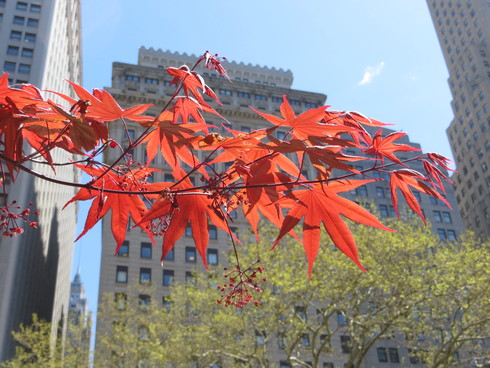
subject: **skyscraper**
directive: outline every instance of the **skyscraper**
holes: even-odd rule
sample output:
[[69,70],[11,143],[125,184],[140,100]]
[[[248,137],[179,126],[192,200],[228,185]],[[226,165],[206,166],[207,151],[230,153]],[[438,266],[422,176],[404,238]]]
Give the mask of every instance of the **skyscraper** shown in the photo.
[[490,77],[490,2],[481,0],[428,0],[428,5],[449,73],[449,84],[453,99],[451,105],[455,119],[450,123],[447,132],[458,172],[453,176],[456,186],[456,196],[465,226],[483,237],[490,237]]
[[[24,209],[31,201],[39,212],[38,229],[26,229],[23,235],[13,238],[0,238],[0,267],[2,274],[0,281],[0,361],[8,359],[14,347],[10,331],[18,328],[20,323],[29,324],[32,313],[36,313],[42,318],[53,322],[53,341],[59,328],[65,326],[68,309],[73,242],[76,224],[76,207],[60,210],[64,203],[74,195],[73,188],[65,188],[20,174],[13,185],[9,186],[6,200],[9,204],[14,200]],[[0,0],[0,68],[9,74],[9,80],[11,84],[31,83],[42,89],[54,90],[71,95],[70,90],[65,78],[81,84],[81,45],[80,2],[76,0]],[[75,181],[78,177],[73,168],[60,168],[56,174],[68,181]],[[32,169],[47,174],[50,169],[41,164],[33,164]],[[63,153],[55,152],[56,158],[63,159]],[[49,96],[55,101],[57,96]]]
[[91,319],[91,314],[88,308],[88,302],[85,296],[85,290],[81,280],[80,271],[78,270],[71,284],[70,291],[70,301],[68,315],[68,327],[67,340],[70,345],[70,348],[65,349],[65,354],[72,354],[75,356],[77,366],[82,367],[87,367],[89,362],[90,354]]
[[[111,294],[124,299],[132,292],[131,285],[154,285],[153,295],[139,294],[140,303],[164,303],[173,282],[191,280],[193,271],[199,262],[190,226],[173,250],[166,257],[163,270],[160,263],[160,255],[139,228],[130,228],[118,254],[114,257],[115,243],[111,231],[110,221],[103,220],[101,271],[99,289],[99,304],[105,300],[104,295]],[[216,110],[232,123],[232,128],[246,132],[268,126],[266,122],[248,107],[276,115],[283,100],[282,95],[286,94],[292,107],[297,113],[324,105],[327,96],[322,94],[291,89],[293,76],[290,71],[228,61],[225,66],[233,83],[204,69],[199,69],[208,84],[218,95],[223,105]],[[139,53],[137,65],[117,62],[113,64],[112,87],[107,89],[122,106],[151,103],[155,105],[147,115],[156,116],[175,91],[175,87],[170,85],[172,77],[163,70],[168,66],[179,67],[183,64],[192,65],[197,61],[195,56],[145,48],[141,47]],[[433,223],[433,229],[442,240],[454,240],[462,230],[462,223],[458,211],[452,211],[435,198],[420,195],[418,199],[429,221]],[[395,213],[386,182],[377,181],[358,188],[346,196],[359,202],[373,203],[382,217],[394,217]],[[208,264],[215,266],[226,264],[229,247],[228,234],[210,225],[209,231],[210,239],[207,255]],[[155,173],[155,181],[174,181],[168,166],[159,158],[155,164],[163,171]],[[127,139],[123,124],[112,124],[110,135],[117,139]],[[232,213],[233,227],[240,228],[248,225],[241,213]],[[366,366],[374,366],[378,360],[375,346],[366,359]],[[130,137],[136,137],[142,132],[138,124],[130,124],[127,131]],[[145,161],[145,152],[139,147],[132,152],[134,161]],[[111,321],[97,321],[97,340],[102,330],[109,328]],[[447,199],[454,207],[455,199],[452,188],[448,187]],[[398,142],[420,148],[418,144],[411,142],[406,135]],[[313,167],[305,167],[302,175],[314,177]],[[399,158],[406,159],[419,155],[415,152],[404,152]],[[114,161],[118,152],[112,151],[106,158],[108,162]],[[278,138],[283,139],[288,131],[279,129],[276,133]],[[356,166],[359,171],[370,167],[367,161],[364,167]],[[279,354],[274,357],[278,365],[282,358]],[[207,122],[218,126],[222,123],[215,120]],[[354,155],[362,154],[361,150],[346,153]],[[397,349],[388,344],[381,348]],[[414,169],[423,171],[422,164]],[[224,168],[216,164],[218,171]],[[324,366],[330,366],[327,359]],[[393,132],[386,129],[385,134]],[[196,174],[194,181],[199,179]],[[376,173],[382,175],[389,173]]]

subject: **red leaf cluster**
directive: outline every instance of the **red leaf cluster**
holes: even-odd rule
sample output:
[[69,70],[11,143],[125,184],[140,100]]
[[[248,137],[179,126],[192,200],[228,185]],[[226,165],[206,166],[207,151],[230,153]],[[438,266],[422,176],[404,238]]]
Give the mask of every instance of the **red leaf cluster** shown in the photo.
[[[325,229],[336,246],[362,269],[354,239],[344,219],[390,231],[371,213],[360,205],[339,195],[374,181],[369,174],[377,171],[389,172],[393,205],[398,213],[398,190],[402,194],[411,209],[424,218],[412,189],[448,202],[443,197],[448,159],[436,154],[424,154],[402,161],[396,153],[417,150],[407,144],[395,144],[405,133],[394,133],[384,136],[382,129],[371,135],[369,131],[384,124],[354,112],[332,111],[328,106],[316,107],[296,115],[285,95],[280,109],[281,117],[254,110],[258,116],[271,124],[269,128],[247,133],[223,127],[224,135],[208,131],[217,128],[206,123],[205,116],[210,114],[227,124],[218,112],[204,101],[203,94],[211,97],[219,104],[218,98],[202,77],[187,66],[166,68],[176,89],[172,99],[156,118],[143,115],[151,105],[144,105],[122,108],[108,92],[96,89],[92,93],[70,82],[79,100],[57,93],[71,105],[68,109],[45,99],[34,86],[24,85],[19,88],[8,86],[6,74],[0,77],[0,167],[6,166],[13,181],[19,170],[30,172],[27,163],[31,160],[43,160],[54,169],[59,164],[70,164],[54,162],[49,151],[56,148],[83,155],[83,159],[74,165],[91,176],[92,180],[84,184],[55,182],[82,187],[68,203],[88,200],[92,203],[81,237],[111,211],[111,227],[118,249],[125,238],[130,219],[150,236],[163,235],[162,260],[189,226],[197,248],[205,265],[209,234],[207,225],[211,224],[230,234],[233,244],[237,241],[230,228],[230,212],[240,209],[258,237],[259,220],[262,216],[278,227],[279,233],[274,248],[287,233],[302,241],[308,260],[310,273],[320,245],[321,225]],[[174,181],[153,183],[148,179],[154,174],[155,159],[164,161],[170,168]],[[206,52],[200,60],[223,76],[228,77],[220,59]],[[127,145],[109,136],[108,124],[122,124],[126,133]],[[145,146],[146,162],[138,165],[129,158],[129,152],[140,146]],[[120,150],[119,158],[108,164],[96,160],[105,150]],[[318,175],[310,181],[301,174],[306,161],[310,163]],[[411,161],[423,161],[425,175],[406,168]],[[368,159],[371,168],[359,172],[352,163]],[[128,130],[128,121],[139,126],[141,135],[131,137]],[[284,139],[277,139],[274,134],[278,128],[288,129]],[[198,185],[192,183],[189,176],[199,172],[202,180]],[[213,165],[218,162],[225,163],[226,170],[217,171]],[[295,227],[302,222],[301,236],[295,234]],[[347,154],[347,149],[356,149],[360,155]],[[355,175],[364,175],[366,179],[354,180]],[[30,153],[23,151],[27,145],[33,148]]]

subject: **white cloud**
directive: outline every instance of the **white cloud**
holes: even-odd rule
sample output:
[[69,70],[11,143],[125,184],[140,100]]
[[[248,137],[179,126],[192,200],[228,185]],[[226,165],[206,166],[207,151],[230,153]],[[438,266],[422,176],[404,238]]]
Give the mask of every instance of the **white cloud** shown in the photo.
[[366,67],[365,72],[362,79],[358,84],[359,85],[365,85],[371,83],[374,77],[380,74],[383,68],[385,63],[384,62],[380,62],[379,64],[373,67],[374,66],[368,66]]

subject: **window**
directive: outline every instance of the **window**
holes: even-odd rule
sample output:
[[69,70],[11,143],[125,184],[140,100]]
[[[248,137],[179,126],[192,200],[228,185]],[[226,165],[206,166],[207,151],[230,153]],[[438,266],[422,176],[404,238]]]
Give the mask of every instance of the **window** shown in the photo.
[[232,92],[231,90],[223,89],[219,89],[219,94],[228,96],[232,96]]
[[19,40],[21,40],[22,36],[22,33],[18,31],[11,31],[10,35],[10,39]]
[[129,256],[129,243],[128,241],[124,241],[121,245],[117,253],[117,256],[121,256],[125,257]]
[[385,198],[385,191],[383,187],[376,187],[376,196],[379,198]]
[[33,49],[27,48],[23,48],[21,54],[22,57],[32,58],[33,56]]
[[30,7],[30,11],[34,13],[40,13],[41,11],[41,5],[35,4],[31,4]]
[[187,271],[185,274],[185,281],[188,283],[195,285],[196,283],[196,278],[193,272],[191,272]]
[[251,97],[250,93],[244,92],[237,92],[237,96],[241,98],[249,98]]
[[28,18],[27,22],[27,26],[32,27],[38,27],[39,21],[38,19]]
[[439,236],[440,240],[444,241],[448,238],[446,238],[446,233],[444,229],[437,229],[437,232]]
[[456,241],[456,234],[454,230],[447,230],[447,236],[448,240],[452,241]]
[[391,363],[398,363],[400,362],[398,350],[397,348],[389,348],[388,350],[389,354],[389,358]]
[[25,17],[18,16],[14,16],[13,23],[14,24],[20,25],[24,25],[25,21]]
[[145,284],[151,283],[151,269],[149,268],[140,268],[140,279],[139,277],[140,283]]
[[174,276],[174,271],[172,270],[164,270],[163,273],[163,286],[171,286],[173,282]]
[[209,239],[213,240],[217,240],[218,238],[217,230],[216,226],[212,225],[208,227],[209,235]]
[[17,10],[21,10],[26,11],[28,7],[28,4],[24,2],[17,2],[16,7]]
[[145,78],[145,83],[148,84],[158,85],[159,83],[158,79],[152,78]]
[[126,309],[127,301],[127,295],[124,293],[115,293],[115,301],[117,305],[117,309],[121,311]]
[[152,257],[152,244],[147,242],[142,242],[144,243],[141,243],[140,253],[140,257],[146,259],[151,259]]
[[116,271],[116,282],[119,283],[127,283],[128,281],[128,267],[126,266],[117,266]]
[[167,296],[163,296],[162,299],[162,304],[166,311],[169,312],[170,312],[172,304],[171,298]]
[[18,71],[19,73],[23,73],[27,74],[31,72],[30,71],[31,66],[27,64],[19,64]]
[[451,216],[449,212],[442,212],[443,217],[443,221],[446,223],[452,223],[452,221]]
[[362,196],[366,196],[368,195],[367,188],[365,185],[363,185],[357,188],[357,195]]
[[8,46],[7,49],[7,55],[17,56],[19,52],[19,47],[13,46]]
[[141,340],[143,341],[148,339],[149,337],[149,331],[147,327],[145,326],[139,326],[138,328],[139,340]]
[[255,331],[256,338],[256,342],[257,346],[263,346],[265,345],[265,341],[266,333],[263,331]]
[[344,325],[344,326],[348,324],[347,321],[347,320],[343,312],[339,311],[338,310],[336,314],[337,316],[337,320],[339,325]]
[[306,321],[308,320],[308,316],[306,314],[306,307],[300,306],[295,306],[294,309],[296,313],[297,316],[304,321]]
[[388,217],[388,209],[387,205],[380,205],[379,208],[381,216],[386,217]]
[[441,212],[439,211],[433,211],[433,215],[436,222],[442,222]]
[[263,95],[255,95],[254,98],[255,100],[262,101],[267,101],[267,97]]
[[35,42],[36,40],[36,34],[30,33],[25,33],[24,37],[24,41],[27,42]]
[[186,229],[185,230],[185,237],[192,237],[192,229],[190,225],[187,225]]
[[125,78],[126,81],[130,81],[139,82],[140,80],[141,79],[137,76],[131,75],[126,75]]
[[310,341],[309,334],[305,333],[301,335],[301,344],[303,348],[307,348],[310,347]]
[[343,336],[340,336],[341,347],[342,353],[347,354],[348,354],[351,352],[352,344],[350,336],[346,336],[342,335]]
[[138,302],[140,306],[144,306],[146,307],[150,305],[151,301],[151,295],[141,294],[140,293]]
[[382,347],[378,347],[377,350],[378,361],[381,362],[388,362],[388,358],[386,348]]
[[173,261],[175,256],[174,248],[172,248],[166,255],[164,259],[166,261]]
[[431,204],[436,205],[438,204],[438,201],[436,197],[430,196],[429,195],[429,200]]
[[185,258],[186,262],[195,263],[196,261],[196,256],[197,256],[195,247],[186,247],[185,250]]
[[10,72],[14,73],[16,68],[16,63],[6,61],[4,64],[4,69],[6,72]]
[[219,263],[218,260],[218,250],[216,249],[207,248],[207,263],[212,265],[216,265]]
[[286,361],[280,361],[279,366],[279,368],[291,368],[291,365]]
[[421,360],[419,356],[416,354],[416,350],[408,349],[409,360],[411,364],[420,364]]

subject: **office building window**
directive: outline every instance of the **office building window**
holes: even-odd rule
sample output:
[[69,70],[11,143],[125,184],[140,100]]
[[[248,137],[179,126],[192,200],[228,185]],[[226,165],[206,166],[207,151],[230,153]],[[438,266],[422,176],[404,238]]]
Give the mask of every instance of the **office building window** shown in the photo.
[[117,307],[117,309],[121,311],[126,309],[127,301],[127,295],[124,293],[115,293],[115,300]]
[[164,261],[173,261],[175,256],[174,248],[172,248],[167,254],[164,259]]
[[152,78],[145,78],[145,83],[148,84],[158,85],[159,83],[158,79]]
[[386,348],[382,347],[378,347],[377,350],[378,361],[381,362],[388,362],[388,357],[387,353]]
[[397,348],[389,348],[388,350],[390,362],[393,363],[398,363],[400,362],[398,350]]
[[386,217],[388,217],[388,209],[387,205],[380,205],[379,208],[381,216]]
[[197,256],[196,249],[195,247],[186,247],[185,252],[185,258],[186,262],[195,263],[196,261]]
[[140,80],[141,79],[137,76],[131,75],[126,75],[125,80],[126,78],[126,82],[127,81],[139,82]]
[[452,223],[451,214],[448,212],[442,212],[443,217],[443,221],[446,223]]
[[38,27],[39,21],[38,19],[30,18],[28,18],[27,22],[27,26],[32,27]]
[[173,282],[174,276],[174,271],[172,270],[164,270],[163,273],[163,286],[171,286]]
[[146,259],[151,259],[152,257],[152,244],[147,242],[142,242],[144,243],[141,243],[140,253],[140,257]]
[[188,224],[185,230],[185,237],[192,237],[192,229],[190,225]]
[[341,347],[342,353],[347,354],[348,354],[351,352],[352,344],[350,336],[346,336],[342,335],[343,336],[340,336]]
[[4,64],[4,71],[14,73],[16,68],[16,63],[12,62],[7,62],[7,60]]
[[305,333],[301,335],[301,344],[303,348],[307,348],[310,347],[310,339],[309,334]]
[[14,16],[13,20],[13,24],[22,25],[24,25],[25,21],[25,17],[18,16]]
[[434,220],[437,222],[442,222],[441,212],[439,211],[433,211]]
[[151,296],[145,294],[141,294],[139,295],[138,296],[138,304],[142,306],[146,307],[150,306],[151,300]]
[[447,239],[445,230],[443,229],[437,229],[437,232],[440,238],[440,240],[445,241]]
[[36,34],[30,33],[25,33],[24,37],[24,41],[29,42],[30,42],[34,43],[36,40]]
[[124,241],[121,245],[117,253],[117,256],[121,256],[125,257],[129,256],[129,241]]
[[140,268],[140,283],[145,284],[151,283],[151,269],[149,268]]
[[17,56],[19,53],[19,47],[13,46],[8,46],[7,49],[7,55]]
[[30,11],[34,13],[40,13],[41,11],[41,5],[35,4],[31,4],[30,7]]
[[344,325],[344,326],[348,324],[347,321],[347,320],[343,312],[339,311],[336,312],[337,316],[337,320],[339,325]]
[[217,240],[218,236],[217,234],[217,230],[216,226],[212,225],[208,227],[209,235],[209,239],[213,240]]
[[216,265],[219,263],[218,260],[218,250],[216,249],[207,248],[207,263],[212,265]]
[[451,241],[456,241],[456,232],[453,230],[448,229],[446,233],[447,233],[447,239]]
[[17,2],[16,7],[17,11],[18,10],[26,11],[28,8],[28,4],[24,2]]
[[23,73],[26,74],[30,73],[31,67],[30,65],[26,64],[19,64],[18,71],[19,73]]
[[128,281],[128,267],[126,266],[117,266],[116,271],[116,282],[119,283],[127,283]]
[[379,198],[385,198],[385,189],[382,187],[376,187],[376,196]]
[[195,275],[193,272],[187,271],[185,274],[185,280],[187,283],[196,284],[196,280]]
[[22,57],[32,58],[33,56],[33,49],[27,48],[23,48],[21,54]]

